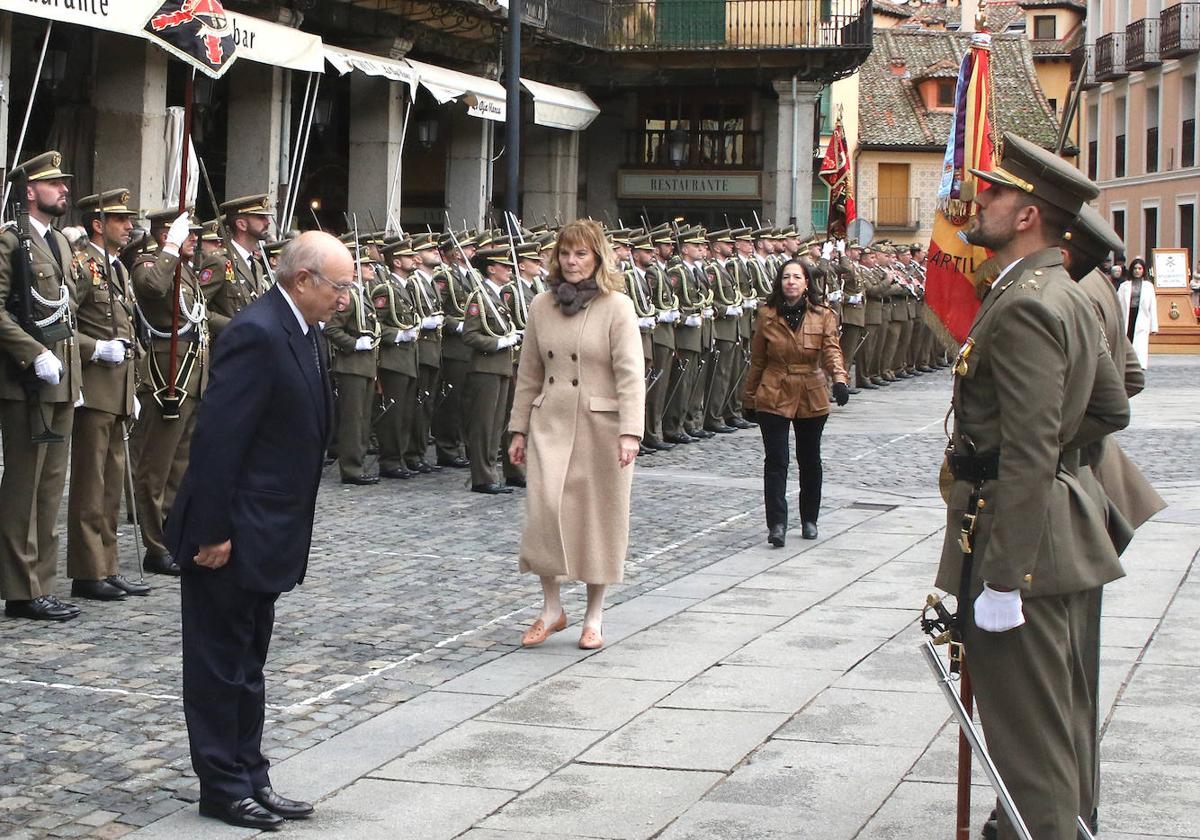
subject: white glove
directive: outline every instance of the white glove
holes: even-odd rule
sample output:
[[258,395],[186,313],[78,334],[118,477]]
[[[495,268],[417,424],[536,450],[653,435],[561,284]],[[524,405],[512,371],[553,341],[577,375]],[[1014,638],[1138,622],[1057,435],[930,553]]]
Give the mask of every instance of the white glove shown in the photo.
[[742,308],[752,310],[756,309],[759,301],[755,298],[751,298],[743,300]]
[[735,317],[739,316],[742,312],[742,308],[739,304],[735,306],[730,306],[726,307],[726,316],[731,317]]
[[126,359],[126,348],[124,344],[118,340],[98,340],[93,354],[90,361],[103,361],[115,364],[123,363]]
[[368,351],[373,349],[374,339],[370,336],[364,336],[357,337],[355,344],[355,351]]
[[190,220],[189,216],[186,212],[179,215],[171,224],[168,230],[166,238],[167,244],[173,245],[177,251],[187,239],[190,233]]
[[712,318],[714,314],[714,308],[709,307],[702,309],[702,316],[705,318]]
[[702,319],[700,315],[690,315],[684,320],[684,325],[688,327],[697,327],[701,325]]
[[435,330],[438,325],[435,316],[429,316],[422,319],[420,326],[422,330]]
[[837,302],[841,300],[843,296],[841,290],[832,290],[828,295],[828,300],[832,302]]
[[1019,590],[1001,592],[993,589],[985,583],[983,590],[974,603],[975,624],[982,630],[990,632],[1003,632],[1018,627],[1025,623],[1022,608],[1022,598]]
[[49,350],[45,350],[35,358],[33,365],[35,373],[38,378],[50,385],[55,385],[59,384],[64,367],[54,353]]
[[859,294],[852,295],[847,298],[848,303],[855,305],[861,304],[863,300],[863,296],[861,293]]
[[497,350],[507,349],[513,346],[516,342],[517,336],[515,335],[509,335],[503,336],[497,339]]
[[655,317],[639,318],[638,324],[640,329],[652,329],[658,321]]
[[460,334],[464,331],[464,322],[460,321],[457,325],[456,332]]
[[417,340],[419,336],[419,331],[416,327],[402,332],[405,337],[403,340],[407,342],[412,342]]
[[436,322],[435,326],[439,327],[443,326],[445,322],[445,318],[444,314],[438,314],[433,316]]
[[141,404],[139,399],[134,395],[133,402],[133,417],[135,421],[140,418],[141,408]]

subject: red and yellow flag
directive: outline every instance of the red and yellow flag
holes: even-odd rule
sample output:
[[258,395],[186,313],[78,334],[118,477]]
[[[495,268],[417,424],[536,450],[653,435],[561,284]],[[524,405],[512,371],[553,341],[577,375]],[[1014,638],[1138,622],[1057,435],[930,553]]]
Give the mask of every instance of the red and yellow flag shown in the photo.
[[994,148],[991,135],[990,36],[986,31],[973,34],[970,47],[962,62],[956,92],[955,115],[946,151],[934,225],[926,267],[926,319],[947,345],[954,349],[965,340],[980,304],[976,289],[989,272],[981,270],[989,255],[985,249],[966,243],[965,232],[976,209],[974,199],[978,189],[987,186],[970,173],[970,169],[991,170],[994,164]]
[[845,238],[847,226],[856,219],[856,209],[851,184],[851,174],[850,163],[844,128],[839,114],[819,169],[818,175],[830,188],[829,209],[827,227],[827,233],[833,238]]

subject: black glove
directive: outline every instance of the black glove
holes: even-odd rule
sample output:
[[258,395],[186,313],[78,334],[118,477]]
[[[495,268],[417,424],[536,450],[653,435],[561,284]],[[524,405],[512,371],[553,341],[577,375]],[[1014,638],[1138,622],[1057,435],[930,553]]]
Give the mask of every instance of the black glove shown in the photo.
[[845,406],[848,402],[850,398],[850,393],[847,384],[839,382],[834,382],[832,389],[834,398],[838,406]]

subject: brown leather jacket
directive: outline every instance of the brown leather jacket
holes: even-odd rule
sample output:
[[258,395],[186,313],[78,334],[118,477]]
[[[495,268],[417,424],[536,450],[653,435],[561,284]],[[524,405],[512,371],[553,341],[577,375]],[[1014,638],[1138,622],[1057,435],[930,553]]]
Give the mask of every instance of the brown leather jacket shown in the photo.
[[831,409],[825,371],[837,382],[847,383],[847,376],[839,344],[839,328],[836,314],[826,306],[809,307],[798,329],[792,330],[774,307],[764,306],[759,309],[751,347],[752,356],[743,399],[743,407],[791,418],[802,418],[828,414]]

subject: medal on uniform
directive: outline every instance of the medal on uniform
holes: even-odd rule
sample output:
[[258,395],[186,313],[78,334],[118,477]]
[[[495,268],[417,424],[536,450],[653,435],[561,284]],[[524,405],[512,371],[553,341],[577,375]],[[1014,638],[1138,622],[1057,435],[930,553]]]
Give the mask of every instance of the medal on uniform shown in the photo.
[[954,371],[956,376],[966,376],[969,370],[968,360],[973,349],[974,345],[974,338],[968,337],[966,341],[962,346],[954,364]]

